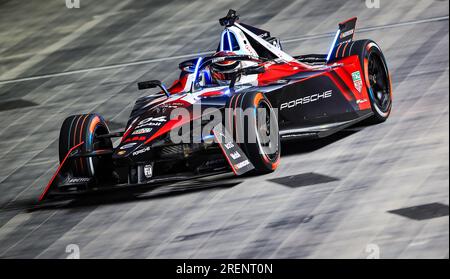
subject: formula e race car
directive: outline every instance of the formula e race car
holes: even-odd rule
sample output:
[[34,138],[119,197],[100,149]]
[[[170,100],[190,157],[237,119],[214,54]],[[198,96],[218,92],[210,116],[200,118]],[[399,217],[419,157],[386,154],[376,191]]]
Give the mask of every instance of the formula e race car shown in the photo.
[[[380,47],[371,40],[353,40],[357,18],[352,18],[340,24],[328,53],[292,56],[283,51],[280,40],[266,31],[240,22],[236,11],[230,10],[226,16],[218,21],[224,27],[216,52],[210,56],[191,59],[179,64],[180,76],[169,89],[156,79],[137,83],[139,90],[157,88],[159,92],[137,99],[124,131],[111,132],[102,116],[93,113],[69,116],[63,123],[60,131],[59,146],[60,166],[40,196],[40,200],[60,195],[84,193],[110,187],[140,186],[169,181],[174,181],[231,171],[238,175],[249,173],[263,174],[274,171],[280,163],[280,141],[287,140],[322,138],[362,121],[377,123],[385,121],[389,116],[392,104],[392,86],[386,62]],[[113,145],[112,138],[120,138],[117,143]]]

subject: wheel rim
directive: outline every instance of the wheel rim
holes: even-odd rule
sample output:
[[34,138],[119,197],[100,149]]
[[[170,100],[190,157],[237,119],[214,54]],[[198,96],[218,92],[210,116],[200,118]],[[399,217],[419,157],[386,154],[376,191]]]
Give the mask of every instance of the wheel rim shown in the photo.
[[[256,132],[258,139],[258,145],[262,155],[266,156],[269,161],[273,162],[277,160],[279,154],[278,141],[274,141],[272,137],[278,137],[278,130],[277,125],[273,125],[271,132],[271,115],[273,112],[270,106],[266,101],[263,101],[258,104],[256,115],[257,113],[256,122]],[[264,115],[260,116],[261,109],[265,111]],[[260,140],[262,139],[269,139],[267,140]],[[270,135],[272,131],[273,135]],[[273,150],[275,152],[269,152]],[[275,117],[272,118],[276,119]]]
[[384,113],[388,112],[391,104],[390,85],[389,79],[386,68],[385,64],[379,55],[375,53],[371,53],[368,60],[368,75],[369,79],[372,98],[374,105]]

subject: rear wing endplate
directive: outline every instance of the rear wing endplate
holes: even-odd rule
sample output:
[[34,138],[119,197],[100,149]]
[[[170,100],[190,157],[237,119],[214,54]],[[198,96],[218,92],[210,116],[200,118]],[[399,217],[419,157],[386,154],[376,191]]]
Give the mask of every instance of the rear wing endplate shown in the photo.
[[339,28],[335,35],[334,39],[327,56],[327,62],[329,62],[336,54],[337,49],[339,49],[339,46],[345,43],[348,43],[352,41],[354,36],[357,18],[358,17],[354,17],[347,20],[343,22],[339,23]]

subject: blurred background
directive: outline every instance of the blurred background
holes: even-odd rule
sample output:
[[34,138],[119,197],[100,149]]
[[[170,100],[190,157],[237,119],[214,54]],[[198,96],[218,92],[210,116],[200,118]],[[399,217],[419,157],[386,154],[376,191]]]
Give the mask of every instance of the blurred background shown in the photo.
[[[370,0],[228,1],[112,0],[104,1],[84,0],[76,1],[54,0],[34,1],[0,0],[0,258],[72,258],[75,250],[83,258],[449,258],[449,20],[449,1],[433,0]],[[170,85],[178,76],[178,63],[198,55],[205,55],[216,48],[222,28],[217,22],[230,8],[238,11],[242,22],[267,30],[281,39],[284,50],[293,55],[327,52],[339,22],[354,16],[358,17],[356,39],[371,38],[380,45],[386,57],[393,81],[394,105],[390,119],[381,125],[369,127],[352,127],[326,140],[284,144],[281,165],[276,172],[265,176],[237,179],[229,176],[171,184],[164,187],[128,191],[47,205],[36,205],[36,199],[56,169],[59,129],[64,119],[71,114],[94,112],[104,115],[113,131],[123,129],[135,99],[146,93],[137,91],[136,81],[157,78]]]

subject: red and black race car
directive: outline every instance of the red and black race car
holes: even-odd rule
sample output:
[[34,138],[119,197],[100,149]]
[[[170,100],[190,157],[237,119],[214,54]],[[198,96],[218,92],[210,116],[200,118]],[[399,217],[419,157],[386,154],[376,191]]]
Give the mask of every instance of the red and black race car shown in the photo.
[[[111,133],[105,121],[100,115],[93,113],[69,116],[63,123],[60,131],[59,148],[60,166],[39,198],[41,200],[62,194],[90,192],[109,187],[137,186],[233,171],[237,176],[249,172],[262,174],[274,171],[280,162],[280,141],[324,137],[362,121],[377,123],[385,121],[389,116],[392,104],[392,87],[386,62],[380,47],[371,40],[354,40],[356,17],[341,23],[328,53],[292,56],[283,51],[280,40],[272,36],[269,32],[240,22],[236,12],[232,10],[218,22],[224,27],[216,53],[206,57],[199,57],[183,62],[179,66],[181,73],[179,79],[168,89],[158,80],[138,82],[139,89],[160,88],[160,92],[137,99],[124,131]],[[114,137],[122,139],[115,147],[112,141]]]

